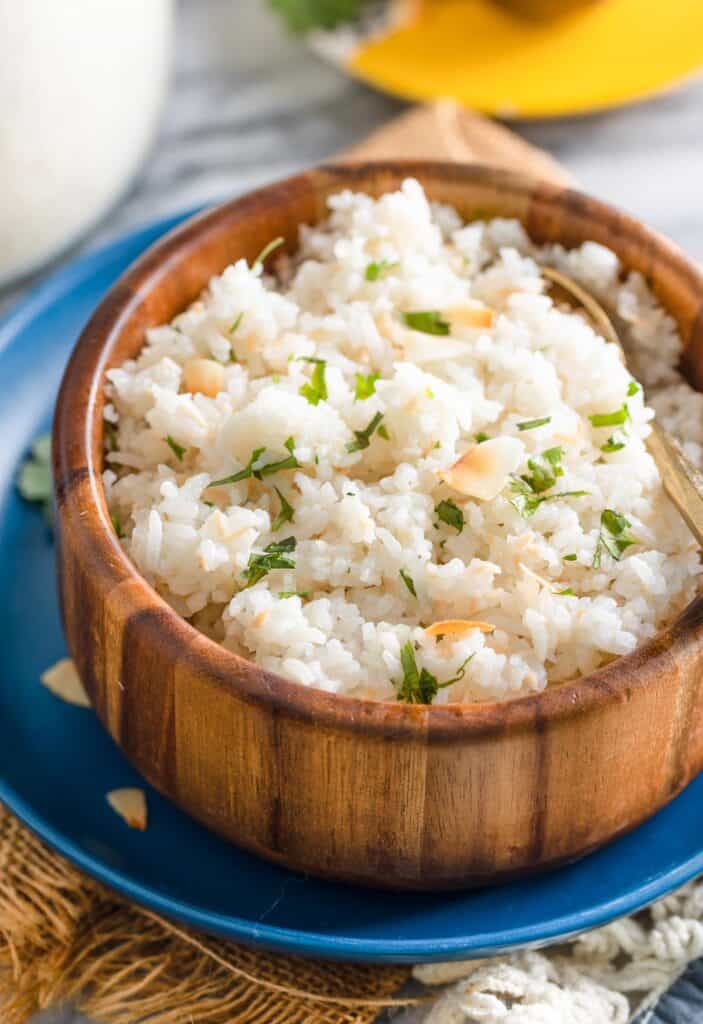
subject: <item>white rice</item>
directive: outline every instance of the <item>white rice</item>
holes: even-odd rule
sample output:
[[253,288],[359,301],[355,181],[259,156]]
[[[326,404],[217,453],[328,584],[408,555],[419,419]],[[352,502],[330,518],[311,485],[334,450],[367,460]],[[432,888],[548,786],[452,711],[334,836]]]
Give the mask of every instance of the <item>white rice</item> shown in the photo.
[[[417,664],[441,683],[435,702],[505,699],[587,672],[650,637],[693,597],[700,568],[697,546],[663,492],[658,473],[644,443],[653,413],[617,354],[580,316],[558,309],[545,293],[537,262],[559,266],[610,302],[630,321],[642,353],[637,371],[665,423],[686,439],[689,456],[702,463],[703,399],[683,382],[675,368],[681,345],[674,326],[637,273],[620,280],[616,255],[592,242],[568,253],[559,247],[535,248],[517,222],[500,219],[463,225],[454,210],[429,204],[418,182],[376,200],[346,191],[332,198],[327,222],[301,229],[298,257],[279,260],[277,280],[241,260],[212,280],[202,299],[167,326],[151,329],[140,357],[108,373],[106,419],[115,426],[104,476],[109,505],[135,566],[176,610],[232,650],[307,686],[380,700],[395,700],[404,672],[400,652],[410,641]],[[464,496],[437,477],[475,444],[479,433],[516,439],[517,473],[532,478],[528,460],[559,446],[563,473],[546,494],[586,490],[587,495],[542,501],[528,519],[513,506],[510,475],[491,501]],[[182,390],[183,366],[196,356],[224,365],[224,389],[212,398]],[[273,569],[250,587],[244,575],[252,557],[288,537],[295,537],[294,568]],[[608,508],[627,518],[633,543],[614,558],[604,551],[594,568],[602,512]],[[242,471],[255,449],[265,449],[254,467],[291,456],[284,443],[290,438],[298,467],[207,489],[211,481]],[[430,638],[423,627],[447,619],[479,620],[495,627],[493,633],[471,628],[461,637]],[[452,327],[447,335],[431,335],[405,326],[405,311],[437,311]],[[301,393],[318,365],[300,357],[324,359],[327,398],[313,404]],[[468,299],[494,310],[493,326],[478,329],[458,322]],[[593,426],[588,416],[618,411],[626,401],[629,420],[617,430]],[[378,413],[384,418],[367,447],[351,453],[347,447]],[[464,516],[461,531],[439,518],[436,505],[451,500]],[[379,374],[371,397],[355,399],[356,374]],[[295,519],[271,530],[281,504],[276,487],[291,505]],[[366,280],[366,267],[386,260],[377,281]],[[548,417],[544,425],[520,431],[517,423]],[[181,461],[168,445],[166,436],[186,450]],[[612,434],[623,448],[602,452]]]

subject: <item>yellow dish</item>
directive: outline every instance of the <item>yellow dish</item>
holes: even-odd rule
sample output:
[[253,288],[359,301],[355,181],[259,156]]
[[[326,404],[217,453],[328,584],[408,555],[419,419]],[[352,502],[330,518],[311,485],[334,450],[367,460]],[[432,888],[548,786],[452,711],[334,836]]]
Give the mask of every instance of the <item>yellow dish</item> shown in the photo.
[[641,99],[684,79],[703,65],[703,0],[605,0],[575,9],[557,18],[533,20],[514,14],[490,0],[426,0],[406,23],[372,38],[362,32],[355,36],[349,28],[317,37],[316,48],[335,56],[354,75],[375,86],[408,99],[423,100],[450,97],[485,113],[528,118],[590,112]]

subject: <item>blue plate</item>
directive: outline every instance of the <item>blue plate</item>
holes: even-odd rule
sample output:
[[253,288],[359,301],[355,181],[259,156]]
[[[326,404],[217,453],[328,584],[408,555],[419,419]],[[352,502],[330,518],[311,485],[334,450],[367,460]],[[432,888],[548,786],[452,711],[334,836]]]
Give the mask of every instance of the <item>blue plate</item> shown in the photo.
[[79,331],[106,289],[140,252],[181,218],[158,221],[74,262],[48,279],[0,323],[0,586],[4,614],[0,619],[0,799],[52,846],[85,871],[132,900],[208,931],[279,950],[336,958],[413,962],[482,956],[526,944],[540,944],[595,926],[646,904],[703,871],[703,776],[662,812],[639,829],[579,863],[544,876],[483,891],[444,895],[392,894],[323,882],[269,865],[210,834],[149,789],[150,824],[145,834],[128,829],[105,803],[107,790],[141,782],[90,712],[61,703],[39,684],[39,673],[65,653],[54,588],[52,543],[40,510],[20,500],[14,484],[18,464],[37,432],[47,429],[61,371]]

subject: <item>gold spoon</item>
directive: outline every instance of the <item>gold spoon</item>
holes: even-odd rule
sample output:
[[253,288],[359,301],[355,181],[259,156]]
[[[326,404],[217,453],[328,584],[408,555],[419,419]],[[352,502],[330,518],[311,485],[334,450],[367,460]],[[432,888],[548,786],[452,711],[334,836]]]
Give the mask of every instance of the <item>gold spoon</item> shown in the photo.
[[[689,527],[699,544],[703,547],[703,476],[683,453],[678,443],[656,420],[650,422],[651,431],[646,443],[660,473],[665,491]],[[607,341],[618,345],[626,362],[628,344],[631,340],[628,324],[614,311],[606,311],[593,295],[567,275],[551,267],[541,267],[542,275],[572,299],[576,300],[589,316],[599,332]]]

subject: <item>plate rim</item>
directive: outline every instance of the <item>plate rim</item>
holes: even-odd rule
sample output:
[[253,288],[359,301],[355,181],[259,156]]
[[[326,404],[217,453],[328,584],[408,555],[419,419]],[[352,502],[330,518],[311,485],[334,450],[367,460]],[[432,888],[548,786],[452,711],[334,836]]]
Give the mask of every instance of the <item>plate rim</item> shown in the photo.
[[[542,923],[443,939],[387,939],[343,937],[257,922],[211,910],[134,879],[127,871],[115,869],[96,855],[87,852],[39,813],[4,777],[0,777],[0,802],[42,840],[80,870],[136,904],[209,933],[282,952],[344,960],[402,963],[436,962],[500,954],[521,947],[543,945],[603,925],[616,918],[633,913],[703,872],[703,849],[670,868],[662,870],[626,893],[588,908],[550,916]],[[20,331],[51,304],[64,301],[87,276],[121,258],[121,251],[141,245],[146,246],[186,218],[204,208],[202,204],[185,210],[148,220],[79,255],[34,285],[0,316],[0,360]]]

